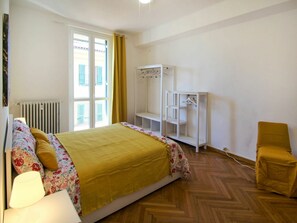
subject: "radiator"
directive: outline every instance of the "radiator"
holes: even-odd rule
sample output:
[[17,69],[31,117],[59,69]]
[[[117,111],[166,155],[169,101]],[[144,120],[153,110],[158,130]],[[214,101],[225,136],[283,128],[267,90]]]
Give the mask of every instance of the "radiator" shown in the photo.
[[30,127],[38,128],[46,133],[59,133],[60,131],[60,101],[28,101],[26,102],[20,102],[19,105],[20,103],[21,116],[25,118],[28,125]]

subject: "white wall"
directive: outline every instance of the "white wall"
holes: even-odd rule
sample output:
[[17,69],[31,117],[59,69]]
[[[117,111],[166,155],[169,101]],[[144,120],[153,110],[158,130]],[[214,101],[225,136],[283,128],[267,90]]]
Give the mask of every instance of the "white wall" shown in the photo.
[[[84,24],[79,24],[76,22],[67,20],[61,17],[36,8],[28,7],[24,2],[23,4],[18,1],[13,1],[11,9],[12,18],[11,21],[12,25],[11,34],[12,44],[11,48],[12,62],[11,70],[12,76],[12,83],[11,104],[10,108],[15,117],[20,114],[19,108],[16,104],[20,101],[25,100],[52,99],[60,99],[62,102],[62,119],[61,127],[62,131],[67,131],[69,126],[68,107],[69,90],[68,87],[69,74],[68,67],[68,45],[69,25],[89,29],[92,31],[103,32],[108,35],[112,35],[111,31],[88,26]],[[130,84],[133,78],[134,68],[138,61],[131,58],[138,58],[133,51],[134,47],[129,37],[127,37],[127,54],[128,90],[129,120],[133,120],[134,103],[133,99],[134,87]]]
[[44,13],[31,9],[13,4],[11,8],[11,77],[11,94],[10,109],[16,117],[19,115],[19,106],[15,105],[20,101],[25,100],[52,99],[60,99],[62,102],[62,121],[61,126],[63,130],[67,129],[68,123],[68,107],[67,103],[68,97],[68,28],[62,23],[58,23],[54,16],[50,14]]
[[[147,64],[161,63],[175,65],[177,69],[177,90],[209,91],[209,145],[219,149],[226,147],[236,154],[255,161],[255,155],[257,132],[257,121],[262,120],[288,123],[293,153],[297,156],[297,74],[297,65],[296,61],[297,55],[297,9],[279,11],[274,14],[270,12],[265,16],[260,16],[217,27],[174,40],[169,40],[165,43],[156,44],[142,50],[143,57]],[[173,22],[170,27],[175,27]]]
[[2,24],[3,17],[3,13],[9,13],[9,0],[0,0],[0,12],[1,16],[0,29],[1,42],[0,40],[0,75],[0,145],[1,149],[0,158],[0,195],[1,199],[0,204],[0,223],[4,222],[3,221],[3,210],[5,206],[4,196],[5,198],[4,183],[6,182],[3,182],[4,176],[4,159],[3,152],[5,132],[7,117],[8,119],[8,107],[3,107],[2,104],[2,74],[3,76],[2,67],[2,51],[3,47],[2,42],[2,34],[3,22]]
[[136,67],[143,63],[140,59],[139,55],[140,53],[140,49],[135,48],[134,44],[133,39],[131,36],[127,36],[126,41],[126,53],[127,73],[127,95],[128,99],[127,104],[128,122],[133,123],[134,121],[134,117],[135,109],[134,105],[135,79],[135,73]]

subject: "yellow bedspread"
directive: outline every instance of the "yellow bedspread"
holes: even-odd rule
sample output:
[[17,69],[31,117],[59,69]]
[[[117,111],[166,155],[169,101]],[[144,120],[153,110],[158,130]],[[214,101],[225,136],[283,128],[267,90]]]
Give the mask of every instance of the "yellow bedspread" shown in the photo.
[[82,131],[62,133],[56,135],[60,142],[71,156],[79,176],[80,184],[82,212],[83,216],[102,207],[107,204],[120,197],[136,191],[146,186],[158,181],[169,174],[169,163],[166,144],[146,135],[118,124],[115,124],[110,126]]

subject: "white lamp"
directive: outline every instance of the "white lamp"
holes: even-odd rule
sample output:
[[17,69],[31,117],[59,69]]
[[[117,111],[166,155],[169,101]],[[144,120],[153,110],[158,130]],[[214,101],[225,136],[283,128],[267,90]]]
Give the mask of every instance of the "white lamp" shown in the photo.
[[23,208],[31,205],[42,199],[44,197],[45,193],[42,182],[41,177],[39,172],[35,171],[30,171],[19,175],[14,179],[12,191],[10,201],[10,207],[15,208]]

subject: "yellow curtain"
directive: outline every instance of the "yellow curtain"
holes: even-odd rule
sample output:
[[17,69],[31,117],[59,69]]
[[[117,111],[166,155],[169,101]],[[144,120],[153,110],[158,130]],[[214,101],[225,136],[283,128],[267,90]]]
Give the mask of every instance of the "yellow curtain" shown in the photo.
[[112,114],[112,123],[122,122],[123,121],[127,121],[127,96],[126,73],[126,53],[125,40],[125,36],[123,35],[114,34],[113,37],[113,91]]

